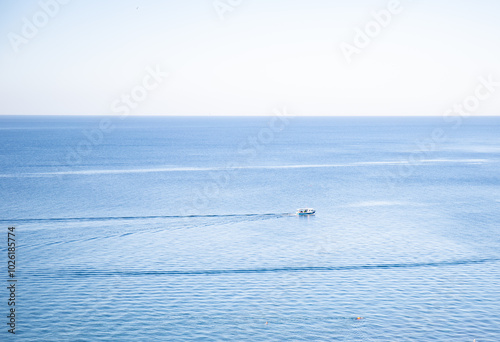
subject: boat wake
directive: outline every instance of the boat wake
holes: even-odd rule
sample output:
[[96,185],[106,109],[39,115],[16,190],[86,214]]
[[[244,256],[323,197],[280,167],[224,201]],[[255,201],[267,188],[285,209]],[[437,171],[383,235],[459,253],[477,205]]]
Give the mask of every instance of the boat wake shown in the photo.
[[213,218],[236,217],[272,217],[295,216],[295,213],[265,213],[261,214],[253,213],[248,214],[211,214],[189,215],[162,215],[140,216],[119,216],[97,217],[83,217],[49,218],[29,218],[7,219],[0,219],[0,222],[4,222],[8,223],[13,222],[21,223],[36,222],[64,222],[77,221],[81,222],[98,221],[130,220],[164,219],[200,218]]
[[44,277],[65,277],[69,276],[80,277],[95,277],[99,278],[114,277],[127,277],[160,276],[185,276],[210,275],[247,274],[270,273],[297,272],[320,272],[343,271],[368,270],[375,269],[398,269],[411,268],[434,267],[446,267],[490,263],[500,261],[497,257],[487,259],[459,260],[447,261],[412,263],[377,264],[357,265],[335,266],[313,267],[286,267],[264,268],[234,269],[219,269],[197,270],[136,270],[119,271],[88,269],[74,269],[60,270],[53,272],[29,272],[31,276]]
[[[328,168],[351,167],[382,166],[396,166],[409,164],[411,162],[404,160],[389,160],[387,161],[373,161],[357,162],[338,164],[307,164],[285,165],[271,165],[239,166],[230,168],[226,167],[164,167],[148,168],[126,169],[105,169],[83,170],[50,171],[44,172],[30,172],[10,173],[0,174],[0,178],[46,177],[72,175],[106,175],[127,174],[150,173],[187,172],[229,171],[236,170],[258,170],[293,169],[305,169]],[[426,159],[419,162],[423,165],[456,164],[482,164],[492,161],[488,159]]]

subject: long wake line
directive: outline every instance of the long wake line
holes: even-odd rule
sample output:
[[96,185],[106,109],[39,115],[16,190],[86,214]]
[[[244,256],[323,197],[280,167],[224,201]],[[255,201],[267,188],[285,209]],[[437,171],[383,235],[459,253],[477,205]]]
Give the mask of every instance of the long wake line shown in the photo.
[[193,215],[164,215],[142,216],[134,216],[112,217],[87,217],[65,218],[29,218],[7,219],[0,219],[0,222],[36,222],[59,221],[97,221],[120,220],[135,220],[146,219],[179,218],[199,218],[222,217],[248,217],[271,216],[287,216],[294,215],[291,213],[265,213],[261,214],[253,213],[251,214],[215,214]]
[[442,267],[463,265],[480,264],[499,261],[500,259],[496,258],[491,258],[487,259],[463,260],[433,262],[411,263],[378,264],[316,267],[288,267],[266,268],[244,269],[218,269],[211,270],[161,271],[110,271],[88,270],[62,270],[56,273],[48,274],[48,272],[36,273],[30,275],[45,277],[61,276],[64,277],[71,275],[79,277],[102,277],[155,276],[161,276],[166,275],[170,276],[199,275],[214,275],[237,274],[272,273],[279,272],[296,272],[319,271],[334,271],[357,270],[382,269],[414,268],[427,267]]
[[[350,167],[377,166],[375,165],[386,166],[391,166],[406,165],[411,162],[404,160],[393,161],[393,159],[388,161],[375,161],[357,162],[341,164],[314,164],[282,165],[265,165],[228,167],[163,167],[144,169],[112,169],[90,170],[78,170],[56,171],[29,173],[0,174],[0,178],[33,177],[40,177],[60,175],[86,175],[109,174],[153,173],[178,172],[195,172],[218,171],[244,170],[261,169],[291,169],[314,168],[327,168]],[[418,161],[423,165],[432,165],[446,163],[482,164],[491,161],[487,159],[427,159]]]

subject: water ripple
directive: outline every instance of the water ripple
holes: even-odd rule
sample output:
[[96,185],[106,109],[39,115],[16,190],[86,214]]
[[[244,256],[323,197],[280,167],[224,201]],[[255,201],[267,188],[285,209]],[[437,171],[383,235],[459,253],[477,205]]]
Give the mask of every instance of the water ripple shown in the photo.
[[38,276],[47,277],[45,276],[67,277],[72,275],[76,277],[103,277],[118,276],[122,277],[151,276],[164,276],[207,275],[246,274],[284,272],[306,272],[317,271],[321,272],[330,271],[360,270],[375,269],[390,269],[409,268],[432,267],[442,267],[477,264],[496,262],[500,260],[496,258],[489,258],[488,259],[460,260],[431,262],[409,263],[377,264],[357,265],[335,266],[316,267],[312,266],[304,267],[286,267],[264,268],[234,269],[219,269],[197,270],[175,270],[157,271],[153,270],[137,271],[118,271],[96,270],[61,270],[54,273],[56,274],[40,273],[32,273],[31,276]]

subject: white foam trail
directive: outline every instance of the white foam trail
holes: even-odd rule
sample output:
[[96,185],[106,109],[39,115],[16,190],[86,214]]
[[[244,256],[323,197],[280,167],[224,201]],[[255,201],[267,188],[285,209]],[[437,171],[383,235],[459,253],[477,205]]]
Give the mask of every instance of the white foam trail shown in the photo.
[[[171,172],[186,172],[221,171],[227,171],[249,169],[292,169],[315,168],[355,167],[373,165],[392,165],[411,164],[407,161],[402,160],[398,161],[383,161],[361,162],[342,164],[318,164],[296,165],[273,165],[226,167],[171,167],[140,169],[112,169],[90,170],[74,170],[30,173],[6,174],[0,174],[0,177],[6,178],[19,177],[44,177],[58,175],[87,175],[110,174],[154,173]],[[462,163],[475,164],[488,162],[488,159],[427,159],[419,161],[416,165],[424,163],[428,164],[437,163]]]
[[187,167],[165,168],[137,169],[127,169],[105,170],[83,170],[61,171],[47,172],[31,173],[9,174],[0,174],[0,177],[40,177],[58,175],[85,175],[108,174],[118,174],[141,173],[175,172],[187,172],[214,171],[226,171],[246,169],[281,169],[304,168],[319,168],[340,167],[353,166],[351,165],[279,165],[275,166],[251,166],[229,167],[217,167],[195,168]]

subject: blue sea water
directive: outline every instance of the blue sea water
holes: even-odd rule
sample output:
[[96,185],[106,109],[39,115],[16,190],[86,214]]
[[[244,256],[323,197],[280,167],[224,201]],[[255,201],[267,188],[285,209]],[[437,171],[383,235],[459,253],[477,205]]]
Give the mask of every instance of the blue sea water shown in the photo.
[[[2,285],[0,340],[33,341],[465,341],[500,341],[500,118],[473,117],[446,121],[442,118],[317,118],[281,118],[53,117],[0,117],[0,221],[6,237],[8,226],[16,226],[16,336],[7,333],[7,289]],[[298,207],[315,207],[316,216],[300,217],[292,215]],[[6,238],[0,247],[6,264]],[[4,268],[2,283],[6,284],[7,274]]]

